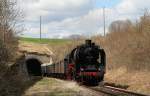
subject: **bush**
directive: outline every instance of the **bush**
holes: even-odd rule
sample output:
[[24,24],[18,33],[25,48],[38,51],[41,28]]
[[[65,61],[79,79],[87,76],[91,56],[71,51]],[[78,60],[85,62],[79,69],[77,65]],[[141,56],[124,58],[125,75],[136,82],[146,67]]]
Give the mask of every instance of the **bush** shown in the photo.
[[18,35],[15,33],[18,33],[17,28],[16,26],[18,25],[17,21],[19,20],[19,16],[18,9],[16,9],[16,2],[12,0],[1,0],[0,3],[0,62],[8,62],[12,60],[16,55],[17,50],[18,42],[16,35]]

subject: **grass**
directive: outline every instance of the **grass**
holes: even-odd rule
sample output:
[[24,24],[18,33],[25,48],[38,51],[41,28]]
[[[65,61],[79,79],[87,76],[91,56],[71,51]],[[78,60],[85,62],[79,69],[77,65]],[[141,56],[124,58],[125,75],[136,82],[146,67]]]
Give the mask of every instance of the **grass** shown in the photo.
[[26,91],[24,96],[31,96],[35,95],[42,96],[76,96],[77,93],[78,95],[78,89],[77,91],[78,86],[77,85],[71,86],[73,83],[74,85],[74,83],[60,80],[52,78],[44,78],[42,79],[34,84],[34,85],[27,90]]
[[71,96],[75,95],[76,91],[75,91],[71,89],[64,89],[66,90],[62,89],[64,90],[56,89],[54,90],[56,91],[49,92],[49,96]]
[[55,45],[68,43],[72,40],[64,39],[54,39],[42,38],[41,40],[38,38],[32,38],[20,37],[20,39],[18,39],[22,42],[26,42],[37,43],[47,44],[51,45]]

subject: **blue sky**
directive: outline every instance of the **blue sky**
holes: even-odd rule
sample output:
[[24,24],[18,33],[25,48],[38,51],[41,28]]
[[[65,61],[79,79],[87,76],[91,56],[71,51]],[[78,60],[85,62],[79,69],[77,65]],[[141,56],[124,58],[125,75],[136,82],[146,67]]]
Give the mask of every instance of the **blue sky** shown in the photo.
[[98,8],[106,7],[107,8],[111,8],[115,6],[121,2],[123,0],[96,0],[95,3],[96,1],[95,7]]
[[25,14],[24,23],[26,30],[27,31],[24,31],[22,36],[29,37],[35,37],[35,38],[39,37],[39,19],[41,15],[42,17],[42,37],[45,38],[63,38],[72,35],[79,35],[90,36],[99,34],[103,35],[103,8],[105,5],[106,23],[106,29],[108,34],[108,27],[111,23],[112,22],[116,20],[124,20],[128,19],[132,20],[136,20],[145,12],[141,11],[145,8],[150,8],[149,3],[150,5],[150,0],[17,0],[20,2],[18,3],[23,10]]

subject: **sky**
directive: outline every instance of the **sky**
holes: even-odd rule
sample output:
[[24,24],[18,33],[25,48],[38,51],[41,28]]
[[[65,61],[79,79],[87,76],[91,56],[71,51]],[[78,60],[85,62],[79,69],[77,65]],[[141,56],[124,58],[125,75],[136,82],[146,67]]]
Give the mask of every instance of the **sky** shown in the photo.
[[71,35],[76,35],[91,36],[99,34],[103,35],[104,31],[103,30],[103,9],[105,6],[106,22],[106,31],[108,34],[108,28],[111,23],[112,22],[116,20],[124,20],[129,19],[134,21],[135,20],[139,19],[139,17],[143,15],[144,11],[145,8],[149,9],[150,0],[18,0],[18,4],[24,14],[24,21],[23,23],[25,27],[25,31],[21,34],[21,36],[38,38],[39,37],[40,29],[40,15],[42,18],[42,38],[63,38],[67,37]]

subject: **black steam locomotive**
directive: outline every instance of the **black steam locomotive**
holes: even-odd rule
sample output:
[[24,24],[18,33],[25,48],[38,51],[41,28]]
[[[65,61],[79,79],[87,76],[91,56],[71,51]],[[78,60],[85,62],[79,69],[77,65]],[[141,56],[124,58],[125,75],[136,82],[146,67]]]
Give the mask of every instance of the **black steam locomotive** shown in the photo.
[[[106,57],[105,52],[104,50],[100,48],[100,46],[94,44],[96,43],[92,43],[91,40],[86,40],[85,44],[80,45],[75,48],[68,54],[67,55],[63,60],[55,64],[44,66],[42,66],[43,72],[51,76],[64,78],[70,80],[74,80],[78,82],[87,83],[97,84],[102,81],[103,81],[105,72],[106,61]],[[46,71],[44,70],[45,68],[46,70]]]

